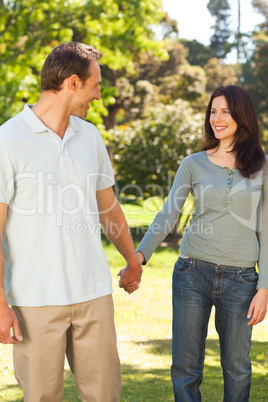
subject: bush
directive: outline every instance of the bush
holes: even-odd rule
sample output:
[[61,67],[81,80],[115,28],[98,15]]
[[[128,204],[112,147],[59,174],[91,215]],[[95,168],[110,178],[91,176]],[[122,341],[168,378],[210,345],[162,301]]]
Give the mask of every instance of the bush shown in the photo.
[[173,105],[156,104],[155,106],[147,109],[146,118],[133,121],[128,125],[118,126],[113,131],[113,139],[111,144],[113,148],[114,166],[117,176],[117,182],[121,193],[132,194],[142,197],[153,196],[166,196],[169,190],[176,172],[183,158],[187,155],[199,150],[203,129],[203,117],[199,114],[194,114],[188,102],[177,98]]

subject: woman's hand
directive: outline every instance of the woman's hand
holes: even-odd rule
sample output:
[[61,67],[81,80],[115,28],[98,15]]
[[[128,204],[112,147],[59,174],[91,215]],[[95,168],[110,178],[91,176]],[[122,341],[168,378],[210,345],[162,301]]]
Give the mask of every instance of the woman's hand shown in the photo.
[[143,254],[141,253],[143,252],[137,251],[136,253],[139,263],[142,264],[143,263],[145,259]]
[[267,312],[268,296],[268,290],[266,289],[259,289],[254,297],[251,302],[247,317],[250,320],[248,324],[250,326],[256,325],[257,324],[264,320],[265,317]]

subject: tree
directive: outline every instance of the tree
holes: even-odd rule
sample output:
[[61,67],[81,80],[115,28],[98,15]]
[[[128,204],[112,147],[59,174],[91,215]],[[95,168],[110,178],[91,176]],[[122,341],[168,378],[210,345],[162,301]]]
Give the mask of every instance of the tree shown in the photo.
[[267,0],[252,0],[252,6],[265,17],[265,22],[262,24],[260,24],[260,28],[263,29],[267,29],[268,25],[267,26],[268,18],[268,5]]
[[216,56],[216,52],[211,48],[200,43],[196,40],[189,40],[183,39],[179,41],[189,50],[189,53],[187,57],[187,61],[192,65],[203,67],[211,58]]
[[207,81],[207,85],[206,90],[211,93],[218,87],[222,85],[226,85],[235,84],[239,81],[235,70],[233,66],[225,64],[217,58],[213,58],[203,67],[206,73]]
[[67,0],[47,1],[37,0],[33,2],[29,0],[5,0],[0,3],[0,73],[1,81],[6,83],[5,88],[1,88],[0,99],[1,118],[2,122],[22,108],[24,102],[34,102],[39,92],[39,74],[44,59],[51,49],[61,42],[73,40],[82,41],[91,44],[103,52],[103,58],[101,62],[107,66],[109,73],[104,77],[105,89],[102,93],[102,100],[92,106],[90,116],[92,122],[103,128],[102,117],[110,112],[106,108],[115,101],[116,91],[116,79],[117,71],[124,70],[130,73],[134,73],[134,62],[138,57],[140,53],[152,50],[153,54],[162,56],[166,54],[159,41],[155,40],[152,25],[159,24],[163,17],[163,13],[161,9],[161,0],[151,0],[147,2],[140,0],[83,0]]
[[180,41],[176,39],[169,39],[164,41],[168,54],[168,60],[160,60],[156,64],[153,60],[147,64],[145,63],[139,66],[143,78],[153,83],[158,89],[158,101],[166,104],[171,103],[177,98],[181,98],[191,102],[195,101],[202,93],[205,89],[205,74],[203,69],[198,66],[191,66],[187,61],[188,51]]
[[177,36],[179,32],[176,20],[169,17],[168,13],[165,13],[163,18],[161,22],[161,35],[163,39],[165,39],[171,37],[177,37]]
[[268,104],[268,80],[267,76],[268,62],[268,6],[267,1],[261,0],[253,0],[251,5],[264,16],[264,20],[254,34],[253,37],[254,50],[252,55],[243,66],[244,85],[250,94],[254,103],[260,124],[263,137],[263,142],[266,148],[266,154],[268,151],[268,120],[267,116]]
[[241,31],[241,4],[240,0],[238,0],[238,22],[236,36],[236,40],[237,58],[237,63],[241,62],[240,61],[241,45],[242,36]]
[[228,41],[231,35],[231,32],[229,28],[230,6],[228,0],[209,0],[207,7],[213,17],[216,17],[215,25],[213,26],[214,32],[210,39],[210,45],[212,49],[216,52],[217,57],[223,58],[230,52],[232,45]]
[[205,71],[199,66],[192,66],[188,64],[185,64],[179,67],[178,73],[170,77],[165,77],[161,80],[162,86],[160,90],[160,94],[162,95],[160,99],[164,99],[166,103],[173,103],[174,99],[178,99],[178,98],[186,100],[190,102],[194,102],[205,92],[206,86],[206,82]]
[[267,116],[268,104],[268,80],[267,76],[268,62],[268,35],[265,34],[264,31],[260,31],[259,33],[255,35],[255,43],[256,47],[251,61],[247,63],[244,67],[245,87],[251,95],[260,123],[263,136],[263,140],[266,145],[266,152],[268,152],[268,120]]
[[143,53],[135,65],[136,75],[130,75],[119,72],[117,80],[117,91],[116,103],[108,107],[115,111],[114,115],[118,124],[123,124],[137,118],[139,119],[146,116],[147,108],[156,104],[156,103],[173,104],[176,99],[180,98],[189,101],[194,109],[198,111],[201,105],[201,111],[204,107],[203,100],[203,94],[206,88],[206,79],[204,69],[199,66],[192,66],[187,61],[188,51],[177,38],[163,40],[163,43],[168,53],[168,57],[165,61],[158,56],[153,56],[152,52]]

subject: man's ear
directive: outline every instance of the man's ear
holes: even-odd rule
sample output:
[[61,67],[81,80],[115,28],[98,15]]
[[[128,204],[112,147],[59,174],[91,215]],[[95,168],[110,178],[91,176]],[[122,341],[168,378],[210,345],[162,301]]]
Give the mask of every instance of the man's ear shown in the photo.
[[66,79],[68,87],[68,89],[74,91],[79,87],[80,81],[79,77],[75,74],[72,75]]

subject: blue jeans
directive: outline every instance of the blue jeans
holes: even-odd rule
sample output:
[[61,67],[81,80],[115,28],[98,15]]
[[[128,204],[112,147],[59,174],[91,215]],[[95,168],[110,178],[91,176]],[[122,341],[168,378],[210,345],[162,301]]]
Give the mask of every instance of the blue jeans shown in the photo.
[[221,363],[224,381],[224,402],[245,402],[249,400],[251,377],[251,365],[249,357],[251,343],[252,327],[248,326],[247,313],[252,299],[255,295],[258,275],[254,268],[242,268],[219,265],[191,258],[186,259],[179,257],[174,267],[173,278],[173,332],[171,376],[173,384],[175,400],[180,402],[201,401],[201,394],[199,388],[202,381],[205,351],[205,344],[209,319],[213,304],[215,308],[215,322],[220,341]]

